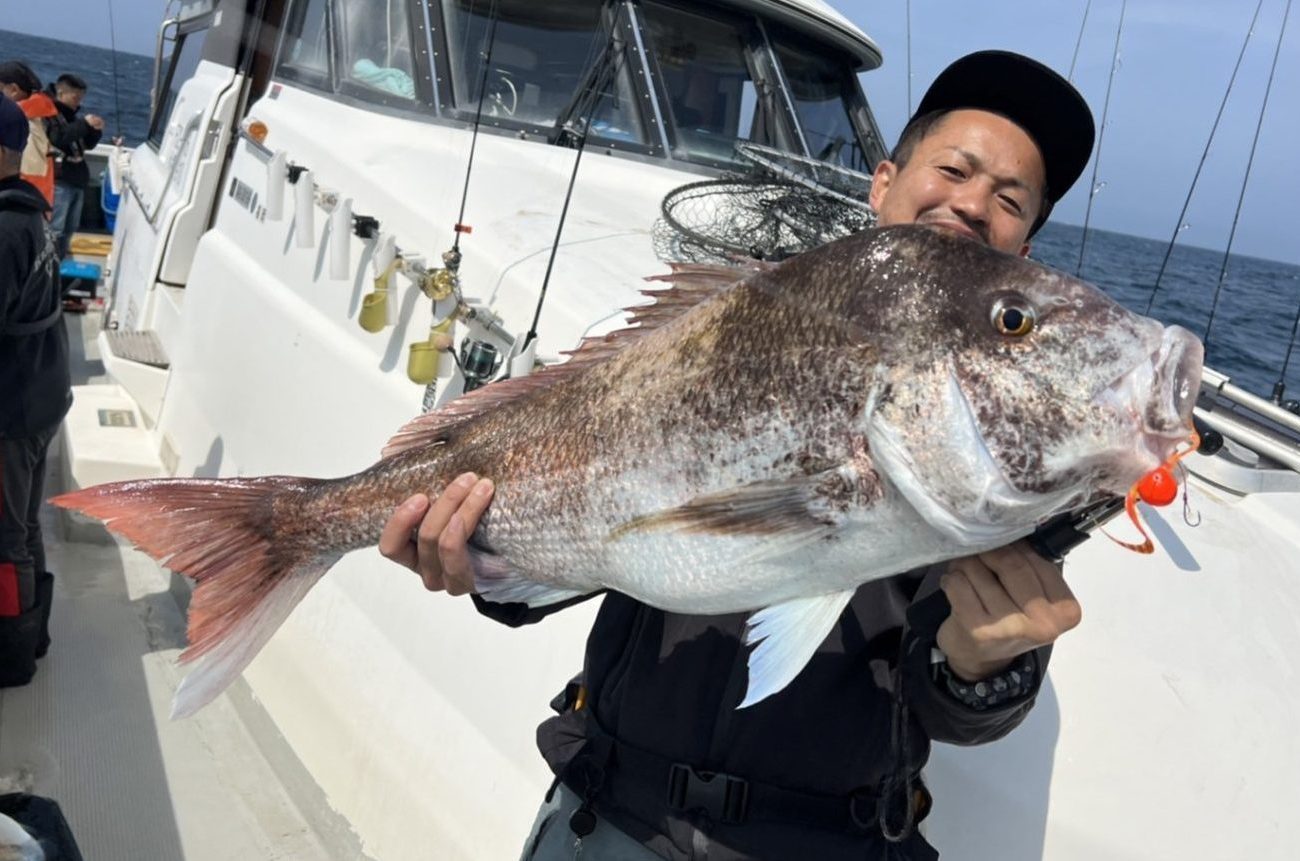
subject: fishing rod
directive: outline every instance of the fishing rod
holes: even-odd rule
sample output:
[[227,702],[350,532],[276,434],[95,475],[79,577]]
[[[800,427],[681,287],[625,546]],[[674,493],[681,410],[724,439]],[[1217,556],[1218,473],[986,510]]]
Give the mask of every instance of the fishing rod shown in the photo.
[[[581,85],[575,97],[557,119],[556,144],[574,140],[577,151],[550,252],[534,316],[523,344],[525,350],[536,340],[538,326],[573,192],[578,171],[589,135],[590,127],[601,104],[607,88],[616,85],[626,54],[626,43],[618,36],[618,26],[625,5],[620,3],[616,7],[605,46],[590,66],[585,87]],[[585,119],[581,124],[581,133],[577,135],[570,117],[583,118],[585,108]],[[594,54],[595,41],[588,55]]]
[[1213,140],[1257,21],[1264,0],[1259,0],[1248,28],[1227,86],[1201,156],[1186,197],[1175,225],[1174,232],[1167,247],[1148,300],[1144,313],[1150,315],[1154,301],[1178,236],[1186,226],[1184,220],[1202,169],[1206,161]]
[[1273,402],[1292,412],[1300,414],[1300,402],[1294,399],[1284,402],[1286,376],[1296,339],[1297,331],[1300,327],[1300,304],[1298,304],[1296,315],[1294,319],[1283,364],[1279,373],[1279,377],[1273,388],[1272,397]]
[[[472,231],[464,223],[464,216],[481,122],[487,80],[495,38],[498,19],[497,10],[497,0],[491,0],[489,7],[489,27],[486,47],[482,57],[482,61],[477,104],[472,129],[471,141],[458,217],[454,229],[454,240],[451,252],[458,263],[460,258],[459,245],[461,234]],[[469,28],[467,23],[464,45],[467,45]]]
[[907,72],[906,88],[907,94],[907,116],[912,117],[912,64],[911,19],[911,0],[907,0],[906,7],[906,38]]
[[115,133],[113,137],[117,140],[121,140],[121,113],[119,87],[118,61],[115,37],[115,26],[113,4],[113,0],[108,0],[107,4],[110,27],[110,40],[113,84],[114,106],[114,123]]
[[1274,79],[1276,67],[1293,0],[1287,0],[1283,17],[1258,118],[1233,220],[1223,258],[1219,277],[1202,340],[1208,347],[1209,337],[1216,313],[1225,279],[1239,218],[1251,171]]
[[1098,131],[1097,150],[1093,163],[1093,169],[1078,260],[1076,267],[1076,276],[1081,275],[1087,241],[1090,216],[1095,197],[1099,190],[1097,186],[1097,175],[1107,121],[1108,110],[1114,76],[1119,60],[1119,51],[1127,1],[1123,0],[1116,35],[1103,109],[1101,126]]
[[1087,0],[1071,62],[1067,80],[1073,83],[1074,74],[1082,40],[1084,34],[1092,0]]

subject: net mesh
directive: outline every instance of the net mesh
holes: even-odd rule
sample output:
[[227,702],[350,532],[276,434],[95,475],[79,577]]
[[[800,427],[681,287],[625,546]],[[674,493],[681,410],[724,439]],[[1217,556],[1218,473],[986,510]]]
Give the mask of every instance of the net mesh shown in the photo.
[[871,176],[822,162],[750,144],[739,144],[736,149],[752,167],[746,172],[680,186],[665,196],[653,233],[655,252],[665,262],[725,262],[738,256],[777,261],[873,226],[875,219],[866,202]]

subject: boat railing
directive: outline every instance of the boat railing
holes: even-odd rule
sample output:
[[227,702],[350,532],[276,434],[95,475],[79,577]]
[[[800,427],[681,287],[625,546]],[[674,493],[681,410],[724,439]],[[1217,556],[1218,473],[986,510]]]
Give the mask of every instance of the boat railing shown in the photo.
[[1300,416],[1284,406],[1253,394],[1232,383],[1228,376],[1209,368],[1204,368],[1202,378],[1201,397],[1195,410],[1196,416],[1213,430],[1293,472],[1300,473]]

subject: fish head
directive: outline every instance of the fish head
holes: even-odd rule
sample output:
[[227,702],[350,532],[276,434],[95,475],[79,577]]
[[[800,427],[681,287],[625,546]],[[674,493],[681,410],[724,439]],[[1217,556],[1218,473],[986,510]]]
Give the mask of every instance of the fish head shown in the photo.
[[1157,467],[1190,435],[1192,410],[1199,389],[1203,347],[1192,333],[1131,312],[1085,282],[1030,261],[924,228],[905,228],[900,238],[897,265],[888,267],[890,303],[900,310],[898,337],[885,337],[865,422],[873,456],[890,480],[931,524],[964,546],[987,545],[1025,535],[1041,520],[1107,493],[1123,495],[1143,474]]

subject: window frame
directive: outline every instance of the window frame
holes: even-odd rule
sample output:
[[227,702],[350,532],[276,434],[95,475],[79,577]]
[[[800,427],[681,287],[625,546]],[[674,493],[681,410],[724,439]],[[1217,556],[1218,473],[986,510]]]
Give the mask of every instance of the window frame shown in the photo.
[[[597,132],[589,133],[586,145],[613,151],[658,157],[665,155],[654,113],[648,102],[653,96],[645,84],[644,59],[631,30],[635,24],[634,5],[626,0],[600,0],[600,26],[607,39],[611,36],[615,21],[621,21],[628,33],[622,38],[626,58],[621,72],[636,103],[633,107],[645,138],[642,142],[600,136]],[[441,39],[434,43],[438,116],[458,122],[473,123],[478,106],[459,108],[455,103],[455,94],[450,58],[451,31],[447,24],[442,0],[425,0],[430,11],[431,24],[436,10],[437,22],[433,29],[440,31]],[[480,121],[481,129],[542,140],[553,143],[561,136],[556,126],[518,120],[508,117],[491,117],[484,115]],[[580,71],[579,81],[587,82],[593,67],[587,66]],[[592,62],[598,62],[603,55],[603,51],[592,51]]]
[[212,9],[199,15],[177,22],[174,36],[170,40],[174,45],[164,73],[159,76],[155,105],[144,142],[156,152],[160,152],[171,114],[175,107],[175,100],[168,97],[187,39],[195,33],[205,32],[204,45],[199,54],[198,62],[204,61],[207,44],[207,34],[213,31],[216,20],[216,10]]
[[323,25],[326,29],[325,39],[327,69],[323,72],[294,65],[287,61],[285,55],[288,39],[301,37],[302,20],[314,0],[292,0],[280,36],[272,77],[299,84],[307,88],[330,93],[336,93],[335,75],[334,6],[333,0],[323,0],[326,14]]
[[412,62],[411,75],[415,90],[413,97],[408,98],[361,84],[350,79],[340,67],[345,57],[345,15],[337,6],[347,0],[327,0],[332,9],[332,19],[338,24],[333,27],[331,46],[333,76],[335,83],[334,92],[342,96],[391,108],[417,109],[431,104],[431,94],[428,90],[426,75],[422,74],[419,57],[424,53],[424,38],[423,15],[416,15],[416,7],[427,8],[428,0],[405,0],[410,54]]
[[[789,151],[807,154],[792,112],[789,92],[781,79],[778,62],[763,30],[765,24],[760,15],[708,4],[693,4],[678,0],[653,0],[657,4],[690,13],[701,14],[736,25],[741,34],[745,62],[755,88],[774,87],[781,96],[774,101],[777,141],[764,144]],[[672,160],[723,171],[736,171],[737,163],[731,160],[713,158],[683,148],[665,86],[665,76],[659,64],[648,28],[648,16],[644,1],[635,1],[646,61],[654,83],[654,95],[664,120],[664,131],[669,143],[669,156]]]

